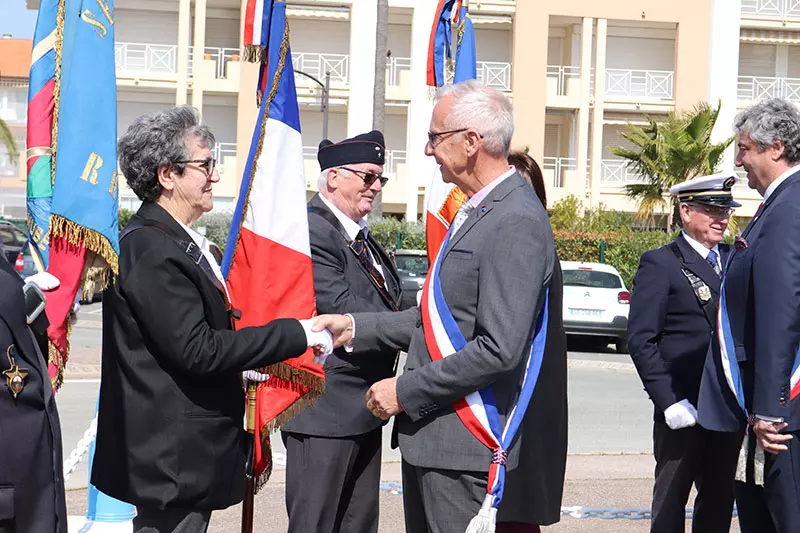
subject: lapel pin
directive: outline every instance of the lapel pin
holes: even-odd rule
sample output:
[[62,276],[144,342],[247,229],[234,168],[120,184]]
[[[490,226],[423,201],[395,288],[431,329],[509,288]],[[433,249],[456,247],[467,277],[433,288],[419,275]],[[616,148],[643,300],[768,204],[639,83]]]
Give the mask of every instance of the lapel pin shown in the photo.
[[14,345],[9,345],[7,352],[7,356],[9,363],[9,369],[2,372],[6,377],[6,383],[15,400],[24,387],[24,381],[27,377],[29,373],[27,369],[19,368],[12,354],[12,350],[14,350]]

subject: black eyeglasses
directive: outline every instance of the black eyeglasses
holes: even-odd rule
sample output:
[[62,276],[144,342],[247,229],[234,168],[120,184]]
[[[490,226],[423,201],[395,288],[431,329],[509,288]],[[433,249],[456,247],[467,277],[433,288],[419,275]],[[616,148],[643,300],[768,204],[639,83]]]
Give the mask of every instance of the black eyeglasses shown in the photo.
[[385,186],[389,178],[379,174],[371,173],[357,170],[346,167],[338,167],[344,170],[351,172],[359,176],[364,182],[366,186],[371,186],[376,180],[380,181],[381,186]]
[[206,158],[208,159],[184,160],[176,161],[176,163],[186,164],[191,163],[196,164],[199,168],[205,172],[208,177],[212,175],[215,169],[216,163],[216,159],[212,158]]
[[[467,131],[471,128],[463,128],[459,129],[439,132],[431,131],[427,131],[428,142],[433,149],[441,142],[443,136],[450,135]],[[478,134],[480,139],[484,138],[482,134]]]
[[705,204],[695,203],[691,203],[691,207],[698,211],[701,211],[707,215],[711,217],[718,218],[728,218],[733,214],[734,210],[733,208],[729,207],[714,206]]

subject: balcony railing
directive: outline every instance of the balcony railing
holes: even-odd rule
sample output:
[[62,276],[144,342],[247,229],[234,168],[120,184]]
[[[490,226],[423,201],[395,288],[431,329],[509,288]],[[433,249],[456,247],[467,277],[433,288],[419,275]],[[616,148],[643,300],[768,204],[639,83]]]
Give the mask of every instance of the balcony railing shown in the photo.
[[[507,91],[511,91],[511,63],[503,62],[497,62],[477,61],[477,80],[485,84],[498,90]],[[452,63],[446,62],[445,69],[445,76],[447,83],[452,82],[454,76],[454,72]]]
[[411,59],[402,57],[387,57],[386,80],[386,84],[389,86],[400,86],[400,73],[403,71],[411,71]]
[[349,83],[349,55],[339,54],[297,53],[293,53],[292,58],[293,68],[304,72],[324,82],[326,72],[330,72],[331,82]]
[[601,162],[601,187],[608,188],[620,188],[630,184],[646,183],[645,178],[628,167],[626,160],[614,159],[603,159]]
[[783,19],[793,17],[800,18],[800,0],[742,0],[741,11],[742,14],[781,18]]
[[222,164],[225,157],[236,156],[237,154],[237,143],[219,142],[214,145],[212,152],[213,156],[216,160],[218,166]]
[[673,81],[674,73],[670,71],[644,70],[606,69],[605,74],[605,97],[643,98],[669,100],[673,99]]
[[[386,174],[395,174],[397,171],[397,166],[400,164],[405,164],[407,161],[407,150],[387,150],[386,153],[385,163],[383,172]],[[303,146],[302,149],[304,159],[317,159],[318,147],[314,146]],[[234,147],[234,154],[235,152],[235,144]]]
[[557,93],[559,96],[563,96],[567,94],[567,80],[580,78],[580,66],[562,65],[547,65],[547,78],[555,78],[557,81]]
[[396,174],[397,170],[397,165],[407,163],[407,154],[406,150],[387,150],[384,168],[384,173],[389,174]]
[[115,60],[117,72],[140,74],[174,75],[177,71],[177,45],[165,45],[138,43],[116,42],[115,47]]
[[754,101],[758,101],[770,98],[779,97],[796,102],[800,102],[800,78],[755,77],[743,76],[738,77],[738,86],[737,95],[739,100]]
[[[216,74],[216,78],[227,78],[227,65],[234,55],[238,57],[240,52],[238,48],[228,48],[206,47],[204,49],[204,57],[208,56],[215,61],[216,67],[215,72]],[[189,74],[193,73],[194,57],[194,47],[192,46],[189,51]]]
[[554,157],[543,157],[543,168],[546,170],[552,170],[554,177],[553,182],[551,185],[555,187],[563,187],[562,183],[563,171],[568,170],[576,170],[576,158]]

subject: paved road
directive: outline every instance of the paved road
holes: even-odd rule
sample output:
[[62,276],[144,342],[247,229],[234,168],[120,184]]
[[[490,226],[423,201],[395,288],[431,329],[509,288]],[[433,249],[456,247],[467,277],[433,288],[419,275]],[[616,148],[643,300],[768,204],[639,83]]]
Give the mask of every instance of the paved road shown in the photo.
[[[618,355],[609,348],[601,349],[578,345],[570,345],[577,350],[569,352],[569,408],[570,424],[569,447],[570,458],[563,505],[579,505],[595,507],[649,507],[652,484],[651,429],[652,409],[627,355]],[[101,303],[82,306],[72,339],[73,354],[67,369],[67,380],[57,396],[63,426],[65,457],[72,450],[86,429],[94,413],[99,383]],[[280,466],[284,446],[277,435],[273,440],[278,464],[272,480],[257,498],[256,531],[286,531],[286,519],[283,503],[283,471]],[[546,530],[556,532],[589,531],[606,532],[629,531],[648,531],[649,521],[565,519],[559,524]],[[68,504],[70,515],[83,515],[86,508],[87,460],[85,459],[68,481]],[[399,495],[384,491],[381,498],[381,532],[402,531],[402,501]],[[238,531],[240,509],[235,507],[215,514],[210,532]],[[399,481],[399,453],[384,446],[383,481]],[[386,426],[384,443],[388,443],[388,434],[390,426]]]

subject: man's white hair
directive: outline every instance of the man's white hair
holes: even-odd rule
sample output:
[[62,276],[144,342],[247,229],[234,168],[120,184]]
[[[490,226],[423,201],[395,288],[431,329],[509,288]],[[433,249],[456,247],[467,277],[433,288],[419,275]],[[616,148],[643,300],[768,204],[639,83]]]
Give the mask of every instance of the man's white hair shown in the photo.
[[330,169],[326,169],[321,171],[318,177],[317,184],[318,191],[322,191],[326,190],[327,186],[327,179],[328,173]]
[[510,145],[514,130],[512,105],[504,94],[475,80],[469,80],[456,84],[444,86],[438,90],[436,99],[437,103],[447,95],[453,95],[453,103],[449,114],[445,120],[446,130],[454,130],[472,128],[479,132],[483,137],[483,142],[485,149],[489,154],[498,155],[508,155]]

